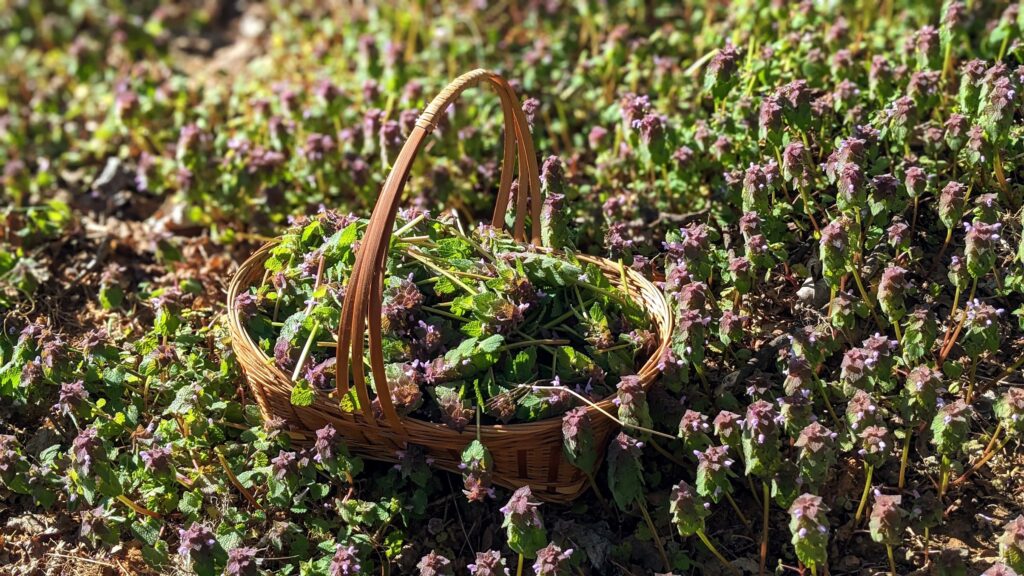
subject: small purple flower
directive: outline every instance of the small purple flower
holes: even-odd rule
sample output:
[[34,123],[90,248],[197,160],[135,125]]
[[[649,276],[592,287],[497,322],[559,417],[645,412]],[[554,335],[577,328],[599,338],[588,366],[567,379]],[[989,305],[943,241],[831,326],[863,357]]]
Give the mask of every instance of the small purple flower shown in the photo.
[[570,573],[567,564],[573,552],[571,548],[564,550],[552,542],[545,547],[537,551],[537,555],[536,560],[533,566],[534,572],[537,576],[557,576]]
[[224,576],[255,576],[258,572],[256,561],[256,550],[248,547],[238,547],[229,551],[228,556],[228,560],[224,572]]
[[166,446],[157,446],[149,450],[141,451],[139,455],[146,470],[153,473],[163,473],[170,470],[170,465],[171,449]]
[[78,380],[70,383],[63,383],[60,390],[58,403],[54,407],[54,409],[65,415],[71,414],[80,404],[88,399],[89,395],[82,380]]
[[90,427],[82,430],[73,441],[72,446],[72,453],[76,463],[83,474],[88,475],[91,469],[93,458],[98,456],[102,447],[102,443],[95,428]]
[[202,556],[211,553],[217,542],[214,533],[206,526],[198,523],[194,523],[187,529],[179,529],[179,541],[178,554],[186,558],[190,558],[194,559],[198,556]]
[[509,572],[505,560],[498,551],[492,550],[484,552],[476,552],[475,563],[466,566],[472,576],[509,576]]
[[331,424],[327,424],[316,431],[316,439],[313,448],[315,454],[313,459],[317,462],[322,462],[329,461],[335,457],[335,451],[337,440],[337,431]]
[[357,576],[362,574],[357,550],[353,545],[346,546],[341,544],[337,544],[336,551],[332,559],[329,569],[329,576]]

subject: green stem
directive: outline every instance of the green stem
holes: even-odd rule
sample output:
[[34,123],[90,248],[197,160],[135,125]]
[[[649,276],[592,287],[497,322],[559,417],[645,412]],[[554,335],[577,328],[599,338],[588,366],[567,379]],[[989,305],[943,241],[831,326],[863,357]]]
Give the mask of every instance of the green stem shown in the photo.
[[472,295],[477,295],[478,293],[475,289],[462,282],[457,276],[433,263],[430,259],[412,250],[406,252],[406,253],[432,270],[442,275],[467,292]]
[[860,522],[867,503],[869,493],[873,474],[873,466],[869,464],[865,463],[866,473],[866,477],[864,487],[858,508],[855,517],[855,524]]
[[750,524],[749,520],[742,512],[735,501],[730,492],[725,491],[725,496],[728,501],[736,514],[743,523],[745,525],[749,528]]
[[308,355],[319,329],[319,321],[315,320],[305,344],[301,352],[292,375],[292,380],[293,382],[298,380]]
[[911,427],[905,427],[905,436],[902,449],[900,473],[899,474],[898,488],[901,490],[904,488],[911,441],[913,431]]
[[671,571],[671,565],[658,532],[649,513],[643,496],[639,496],[636,501],[650,532],[662,561],[665,572]]
[[736,571],[734,567],[730,564],[709,539],[703,530],[697,530],[696,534],[708,549],[719,561],[723,566],[727,568],[730,572],[735,573]]
[[524,557],[521,552],[518,556],[518,560],[517,567],[516,576],[522,576],[524,561]]
[[897,576],[896,568],[893,551],[893,547],[889,544],[886,544],[887,554],[890,568],[890,572],[891,576]]
[[420,307],[421,310],[446,318],[463,322],[468,322],[471,320],[456,315],[446,311],[438,309],[434,307],[422,305]]
[[626,423],[611,414],[598,405],[571,389],[566,387],[562,387],[538,385],[534,385],[530,387],[536,391],[544,390],[565,392],[575,397],[622,427],[653,435],[658,436],[675,441],[676,437],[670,435],[659,431]]
[[530,340],[514,342],[500,347],[497,351],[507,351],[520,348],[535,346],[563,346],[569,344],[570,340],[560,339],[533,339],[535,340]]
[[877,325],[880,331],[884,331],[885,328],[875,310],[875,302],[868,293],[860,277],[859,272],[855,266],[851,263],[850,270],[861,296],[864,301],[868,306],[871,314]]

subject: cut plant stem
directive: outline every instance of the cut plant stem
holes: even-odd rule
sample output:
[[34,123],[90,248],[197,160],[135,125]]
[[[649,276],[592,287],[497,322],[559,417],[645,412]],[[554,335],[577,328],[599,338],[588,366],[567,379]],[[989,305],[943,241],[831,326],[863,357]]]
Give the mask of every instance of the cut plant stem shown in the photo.
[[873,466],[865,462],[866,476],[864,487],[858,508],[855,515],[855,524],[860,522],[867,503],[869,493],[873,474]]
[[887,554],[890,568],[890,572],[891,576],[897,576],[896,567],[894,558],[893,549],[892,545],[886,543]]
[[666,572],[671,572],[671,565],[660,537],[649,513],[642,494],[636,501],[651,535],[663,563],[663,567]]
[[524,561],[524,557],[521,552],[518,556],[518,560],[517,567],[516,576],[522,576],[523,570]]
[[769,537],[770,490],[767,482],[762,481],[763,510],[763,514],[762,533],[760,547],[760,557],[759,572],[760,576],[764,576],[766,567]]
[[301,352],[292,375],[292,381],[294,382],[298,380],[308,355],[319,329],[319,320],[315,320],[305,344]]
[[570,340],[560,339],[536,339],[530,340],[515,342],[499,347],[499,351],[506,351],[525,347],[536,346],[562,346],[570,344]]
[[720,563],[732,573],[737,573],[736,569],[729,563],[709,539],[703,530],[697,530],[696,534],[712,554],[718,559]]
[[536,391],[541,390],[566,392],[572,395],[586,404],[590,407],[596,410],[622,427],[642,432],[672,440],[676,440],[676,437],[659,431],[639,426],[635,426],[622,421],[585,397],[571,389],[566,387],[556,386],[532,385],[526,385]]
[[444,276],[465,291],[472,295],[478,295],[478,291],[462,282],[455,274],[438,266],[428,258],[415,251],[409,250],[406,253],[432,270]]

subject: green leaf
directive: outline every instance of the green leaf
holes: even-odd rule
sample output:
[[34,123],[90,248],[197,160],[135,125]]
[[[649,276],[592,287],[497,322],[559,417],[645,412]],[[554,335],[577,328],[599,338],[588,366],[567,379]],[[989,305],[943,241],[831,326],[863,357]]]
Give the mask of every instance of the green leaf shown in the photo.
[[293,385],[290,397],[291,404],[296,406],[303,407],[312,405],[315,398],[315,392],[306,379],[303,378],[295,382]]

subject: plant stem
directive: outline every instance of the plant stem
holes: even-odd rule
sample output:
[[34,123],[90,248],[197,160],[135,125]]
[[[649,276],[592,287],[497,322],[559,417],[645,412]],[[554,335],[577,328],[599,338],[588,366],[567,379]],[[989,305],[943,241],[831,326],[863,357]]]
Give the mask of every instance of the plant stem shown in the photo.
[[319,328],[319,321],[315,320],[305,344],[301,352],[291,378],[293,382],[298,380],[302,369],[306,361],[308,354],[318,332]]
[[730,504],[734,511],[743,523],[745,525],[749,527],[750,523],[749,519],[744,515],[731,495],[731,493],[725,490],[725,496]]
[[870,491],[871,482],[873,474],[873,465],[865,463],[866,477],[864,487],[858,508],[855,515],[855,524],[860,522],[867,502]]
[[851,263],[850,270],[862,298],[869,308],[870,312],[880,331],[884,331],[885,328],[875,310],[875,303],[866,290],[855,265]]
[[569,393],[589,406],[615,422],[622,427],[635,430],[657,436],[672,440],[676,440],[676,437],[659,431],[639,426],[635,426],[622,421],[585,397],[571,389],[564,387],[538,385],[534,385],[530,387],[534,390],[540,390],[559,391]]
[[524,557],[522,553],[521,552],[518,556],[518,560],[517,567],[516,576],[522,576],[523,567],[524,561]]
[[697,530],[696,534],[708,549],[719,561],[726,568],[732,573],[736,572],[735,568],[729,563],[709,539],[703,530]]
[[116,499],[124,504],[136,513],[150,517],[158,520],[162,518],[161,515],[146,508],[138,504],[122,494],[116,497]]
[[905,427],[905,436],[902,449],[900,473],[899,474],[898,488],[901,490],[904,488],[905,484],[906,473],[909,456],[909,452],[913,430],[911,426]]
[[671,565],[652,519],[647,509],[643,496],[639,496],[636,501],[650,532],[662,561],[665,572],[671,571]]
[[892,322],[893,328],[895,332],[897,344],[901,344],[903,340],[899,322],[898,320]]
[[760,576],[764,576],[766,567],[769,537],[770,490],[767,482],[762,481],[763,508],[763,513],[762,534],[760,546],[760,559],[759,572]]
[[[954,481],[953,482],[953,486],[964,482],[975,472],[980,469],[997,454],[1001,452],[1010,441],[1012,437],[1007,436],[1001,444],[995,449],[990,451],[987,447],[982,458],[976,463],[966,472]],[[992,440],[996,439],[994,433]],[[991,446],[993,441],[990,441],[989,446]],[[997,426],[997,432],[999,430]]]
[[940,477],[939,498],[940,503],[944,497],[948,487],[950,462],[949,457],[943,454],[940,467]]
[[430,259],[422,255],[415,251],[409,250],[406,253],[432,270],[442,275],[467,292],[472,295],[477,295],[478,293],[475,289],[470,287],[466,284],[459,280],[457,276],[433,263]]
[[570,340],[560,339],[534,339],[532,340],[528,340],[515,342],[504,345],[499,348],[499,351],[507,351],[520,348],[535,346],[563,346],[569,344]]
[[890,572],[891,576],[897,576],[896,568],[893,551],[893,547],[889,544],[886,544],[887,554],[890,568]]
[[976,378],[976,374],[978,362],[976,358],[972,357],[969,373],[968,389],[967,390],[965,400],[968,405],[972,403]]
[[[952,349],[959,335],[967,316],[967,304],[965,304],[965,308],[954,330],[951,335],[950,339],[940,348],[940,354],[938,360],[940,367]],[[976,291],[978,279],[974,278],[971,289],[967,298],[966,302],[973,300]],[[955,314],[956,310],[952,312]]]

